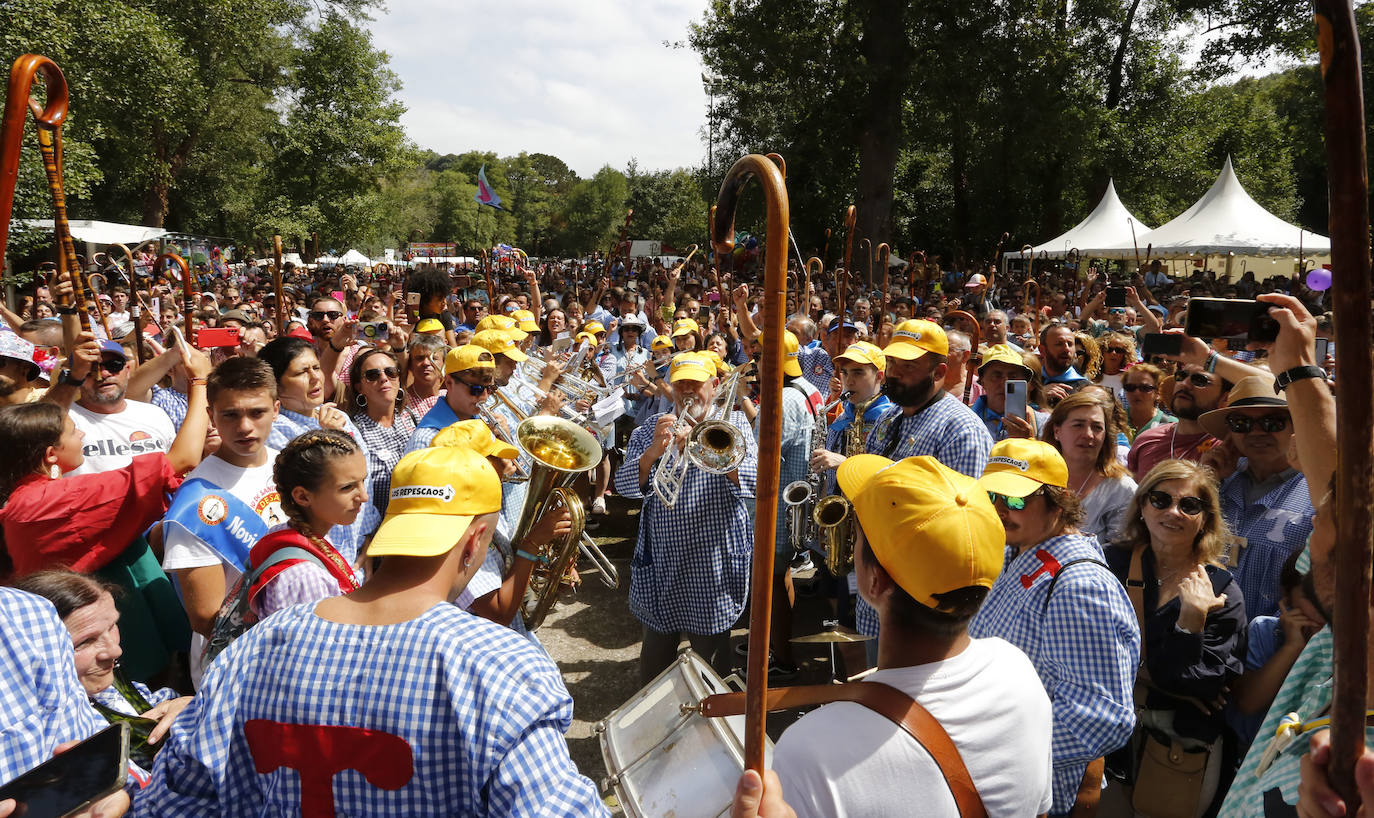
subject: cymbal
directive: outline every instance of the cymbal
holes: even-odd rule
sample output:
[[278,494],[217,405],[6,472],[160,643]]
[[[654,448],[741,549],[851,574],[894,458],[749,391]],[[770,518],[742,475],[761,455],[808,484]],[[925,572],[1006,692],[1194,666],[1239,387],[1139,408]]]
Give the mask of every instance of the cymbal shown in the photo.
[[792,638],[790,642],[804,644],[847,643],[868,641],[874,638],[857,632],[847,628],[838,627],[805,636]]

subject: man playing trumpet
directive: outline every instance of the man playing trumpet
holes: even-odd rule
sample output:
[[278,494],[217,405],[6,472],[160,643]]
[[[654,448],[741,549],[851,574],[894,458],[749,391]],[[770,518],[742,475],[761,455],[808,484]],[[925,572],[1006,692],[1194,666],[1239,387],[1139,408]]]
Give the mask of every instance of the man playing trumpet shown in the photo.
[[633,561],[629,602],[632,613],[644,624],[640,661],[641,683],[648,683],[673,662],[682,637],[722,675],[728,674],[729,629],[744,609],[747,600],[752,550],[752,525],[749,505],[755,494],[757,450],[747,419],[732,406],[715,413],[735,428],[745,454],[734,470],[719,475],[688,463],[673,505],[666,504],[654,488],[658,471],[682,462],[691,428],[710,417],[719,384],[714,363],[704,355],[688,352],[673,357],[669,376],[674,402],[673,411],[651,417],[630,436],[624,462],[615,474],[615,488],[622,497],[644,500]]

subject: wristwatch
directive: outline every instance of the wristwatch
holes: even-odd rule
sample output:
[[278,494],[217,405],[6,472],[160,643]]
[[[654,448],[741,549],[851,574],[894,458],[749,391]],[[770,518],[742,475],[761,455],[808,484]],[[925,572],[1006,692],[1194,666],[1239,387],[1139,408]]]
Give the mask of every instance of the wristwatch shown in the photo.
[[1322,368],[1312,365],[1305,365],[1292,368],[1279,373],[1274,382],[1274,390],[1277,395],[1293,383],[1300,380],[1313,378],[1326,380],[1326,373]]
[[73,377],[69,368],[63,368],[60,372],[58,380],[58,384],[80,388],[89,377],[89,371],[85,378],[78,379]]

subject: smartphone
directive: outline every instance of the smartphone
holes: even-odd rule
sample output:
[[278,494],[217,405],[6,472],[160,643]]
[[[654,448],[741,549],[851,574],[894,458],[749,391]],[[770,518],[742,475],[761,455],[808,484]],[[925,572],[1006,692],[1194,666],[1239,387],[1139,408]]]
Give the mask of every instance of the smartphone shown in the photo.
[[1188,335],[1203,339],[1240,337],[1259,342],[1272,342],[1277,338],[1278,325],[1268,314],[1271,307],[1266,303],[1251,300],[1206,298],[1190,299],[1185,320],[1185,330]]
[[85,809],[95,802],[119,790],[124,786],[128,773],[129,727],[124,723],[117,723],[97,733],[63,753],[56,755],[0,787],[0,799],[14,799],[18,805],[16,813],[27,818],[60,818]]
[[1109,308],[1123,308],[1127,306],[1126,301],[1126,287],[1107,287],[1105,297],[1105,306]]
[[1333,350],[1330,338],[1315,338],[1315,358],[1317,366],[1323,366],[1327,356],[1332,354]]
[[364,341],[384,341],[388,339],[389,331],[388,325],[384,322],[360,322],[355,325],[355,338]]
[[225,327],[219,328],[205,327],[198,330],[196,334],[196,346],[202,349],[225,347],[234,347],[240,344],[241,329],[237,327]]
[[1142,358],[1147,359],[1158,356],[1175,356],[1180,354],[1183,336],[1176,333],[1148,333],[1142,336],[1142,348],[1141,352]]
[[1005,403],[1003,416],[1012,416],[1024,419],[1027,407],[1027,382],[1023,380],[1007,380],[1005,384]]
[[408,292],[406,295],[406,302],[409,307],[416,308],[420,305],[420,293],[416,292]]

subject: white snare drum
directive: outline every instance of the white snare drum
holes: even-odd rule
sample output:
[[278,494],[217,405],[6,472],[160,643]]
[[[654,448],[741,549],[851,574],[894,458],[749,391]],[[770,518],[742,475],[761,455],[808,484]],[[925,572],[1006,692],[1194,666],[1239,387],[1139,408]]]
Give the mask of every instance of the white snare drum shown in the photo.
[[[744,716],[705,718],[693,710],[707,695],[732,692],[718,674],[697,653],[685,649],[671,667],[596,726],[609,778],[606,784],[613,787],[625,814],[633,818],[714,818],[728,814],[743,767]],[[771,766],[772,741],[765,741],[765,765]]]

